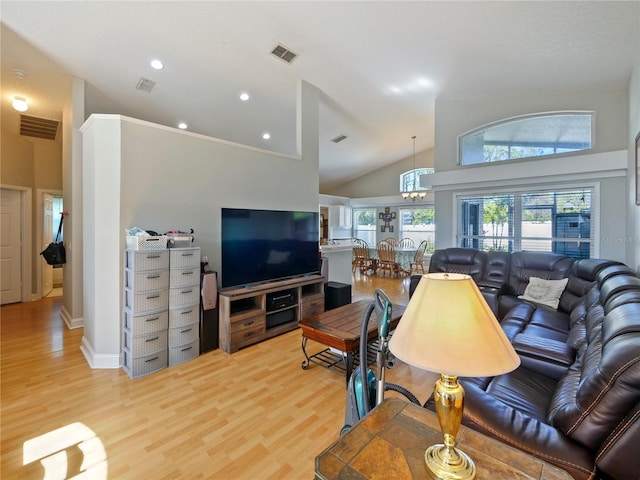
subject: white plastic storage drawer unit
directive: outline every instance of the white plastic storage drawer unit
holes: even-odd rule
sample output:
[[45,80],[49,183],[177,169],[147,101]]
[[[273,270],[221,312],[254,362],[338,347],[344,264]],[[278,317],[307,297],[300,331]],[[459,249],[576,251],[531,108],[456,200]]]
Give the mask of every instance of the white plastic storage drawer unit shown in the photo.
[[133,378],[149,374],[168,366],[168,317],[170,272],[169,265],[170,256],[168,250],[138,250],[126,249],[124,258],[123,341],[124,370]]
[[195,358],[199,355],[200,289],[200,247],[190,247],[186,248],[170,248],[169,301],[168,366],[176,365]]
[[139,272],[153,270],[165,270],[169,268],[169,250],[150,251],[140,250],[125,250],[125,268]]

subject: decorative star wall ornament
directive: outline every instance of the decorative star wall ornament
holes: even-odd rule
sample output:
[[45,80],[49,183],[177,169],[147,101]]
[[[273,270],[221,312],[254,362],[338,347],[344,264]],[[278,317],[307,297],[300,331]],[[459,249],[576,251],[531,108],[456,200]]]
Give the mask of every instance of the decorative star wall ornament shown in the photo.
[[379,213],[379,219],[383,220],[384,224],[385,225],[381,225],[381,232],[385,232],[388,229],[389,232],[393,232],[395,227],[389,223],[396,218],[396,212],[390,212],[390,207],[385,207],[385,211]]

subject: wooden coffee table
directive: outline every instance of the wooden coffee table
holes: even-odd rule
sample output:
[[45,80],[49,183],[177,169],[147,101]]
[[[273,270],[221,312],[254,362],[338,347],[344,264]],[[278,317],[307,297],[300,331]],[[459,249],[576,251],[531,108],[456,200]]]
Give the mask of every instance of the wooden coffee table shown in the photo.
[[[359,351],[360,335],[365,312],[372,300],[362,300],[333,309],[300,321],[299,325],[302,330],[302,349],[305,359],[302,363],[302,368],[307,370],[312,362],[329,369],[346,377],[347,384],[354,366],[354,355]],[[404,305],[392,304],[392,317],[390,321],[390,331],[396,327],[405,309]],[[377,322],[375,312],[370,319],[367,338],[367,343],[371,342],[377,338]],[[328,347],[321,351],[309,356],[306,350],[307,340],[312,340]]]

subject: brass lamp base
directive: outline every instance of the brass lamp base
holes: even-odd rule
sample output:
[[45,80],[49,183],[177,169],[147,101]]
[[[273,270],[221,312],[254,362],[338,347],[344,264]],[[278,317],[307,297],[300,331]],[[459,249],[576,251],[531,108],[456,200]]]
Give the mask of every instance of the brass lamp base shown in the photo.
[[464,390],[457,380],[457,376],[442,374],[440,378],[435,384],[434,393],[434,405],[444,437],[444,444],[437,444],[428,448],[425,453],[425,462],[431,476],[438,480],[470,480],[475,478],[476,474],[475,464],[467,454],[455,448],[455,439],[462,420],[464,397]]
[[469,456],[462,451],[457,449],[448,447],[443,444],[436,444],[428,448],[425,452],[425,462],[431,477],[437,480],[471,480],[476,478],[476,468],[474,463]]

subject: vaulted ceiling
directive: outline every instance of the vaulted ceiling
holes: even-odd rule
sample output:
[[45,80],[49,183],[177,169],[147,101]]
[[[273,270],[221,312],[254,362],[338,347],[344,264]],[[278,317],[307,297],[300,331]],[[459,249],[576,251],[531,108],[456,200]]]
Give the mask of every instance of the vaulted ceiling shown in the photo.
[[[189,131],[287,154],[296,154],[296,86],[300,78],[320,88],[320,192],[411,155],[413,134],[418,152],[434,146],[434,103],[437,98],[460,98],[487,95],[518,95],[534,90],[626,88],[640,48],[640,2],[459,1],[304,1],[288,2],[266,1],[126,1],[2,1],[0,8],[2,27],[2,128],[17,132],[20,117],[9,106],[15,94],[28,97],[31,115],[59,120],[72,76],[86,80],[88,113],[118,113],[170,126],[185,122]],[[298,55],[290,64],[269,53],[280,44]],[[142,78],[156,83],[150,92],[135,88]],[[163,61],[164,69],[155,71],[149,64],[154,57]],[[244,91],[251,96],[246,102],[238,98]],[[347,137],[339,143],[331,142],[339,134]],[[16,77],[15,69],[25,72],[24,78]]]

